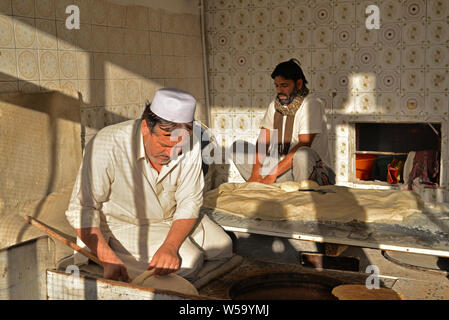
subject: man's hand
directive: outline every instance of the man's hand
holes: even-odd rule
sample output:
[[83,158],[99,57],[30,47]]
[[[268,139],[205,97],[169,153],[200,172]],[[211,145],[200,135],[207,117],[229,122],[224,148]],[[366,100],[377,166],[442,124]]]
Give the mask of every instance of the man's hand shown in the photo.
[[164,243],[157,251],[154,255],[149,265],[148,270],[155,268],[154,275],[165,275],[169,274],[178,270],[180,266],[180,258],[178,254],[178,251],[175,246],[167,243]]
[[264,179],[261,180],[262,183],[267,184],[271,184],[275,183],[276,179],[277,179],[277,175],[273,174],[269,174],[271,175],[267,175]]
[[103,276],[105,279],[109,279],[118,281],[131,282],[132,279],[128,275],[126,267],[120,259],[117,259],[117,261],[112,263],[113,262],[103,262],[104,272]]
[[74,229],[77,235],[88,247],[98,258],[101,262],[103,266],[104,270],[103,277],[106,279],[129,282],[131,281],[126,268],[124,264],[117,256],[114,252],[106,242],[99,228],[97,227],[93,227],[89,228]]
[[253,175],[246,181],[249,182],[262,182],[262,178],[259,174],[259,176]]

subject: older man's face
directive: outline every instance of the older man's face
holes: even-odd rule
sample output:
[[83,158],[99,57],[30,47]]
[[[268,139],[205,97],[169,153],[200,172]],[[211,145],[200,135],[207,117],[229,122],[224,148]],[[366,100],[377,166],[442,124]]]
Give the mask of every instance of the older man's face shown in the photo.
[[167,131],[162,128],[157,124],[153,131],[149,130],[147,135],[144,135],[144,143],[147,156],[154,162],[158,164],[163,165],[167,164],[173,159],[177,157],[181,152],[183,147],[189,140],[189,134],[187,130],[183,129],[177,129],[172,132]]
[[276,90],[277,96],[279,100],[282,104],[287,104],[291,102],[291,97],[296,94],[299,89],[301,89],[302,85],[302,79],[298,79],[300,80],[296,81],[290,79],[286,79],[281,76],[276,76],[274,79],[275,88]]

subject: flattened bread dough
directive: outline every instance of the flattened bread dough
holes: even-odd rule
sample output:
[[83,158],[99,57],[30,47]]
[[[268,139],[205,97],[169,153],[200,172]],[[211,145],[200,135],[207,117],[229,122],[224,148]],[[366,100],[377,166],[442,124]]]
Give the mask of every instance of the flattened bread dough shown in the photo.
[[218,188],[207,192],[204,197],[203,206],[243,217],[256,218],[267,220],[289,220],[349,222],[355,220],[362,222],[401,222],[408,216],[415,213],[421,213],[424,206],[422,198],[412,191],[382,190],[371,190],[350,188],[339,186],[320,186],[312,189],[317,190],[330,190],[335,192],[322,194],[311,191],[303,191],[285,192],[286,186],[292,185],[296,188],[297,184],[276,183],[270,185],[254,182],[247,183],[224,183]]
[[336,287],[332,290],[332,294],[340,300],[405,300],[405,298],[399,293],[391,289],[385,288],[374,289],[369,289],[364,285],[341,285]]
[[135,285],[157,289],[162,290],[166,290],[173,291],[189,295],[199,295],[197,290],[189,281],[178,275],[172,273],[167,275],[161,276],[157,276],[153,274],[155,270],[146,271],[134,279],[131,283]]

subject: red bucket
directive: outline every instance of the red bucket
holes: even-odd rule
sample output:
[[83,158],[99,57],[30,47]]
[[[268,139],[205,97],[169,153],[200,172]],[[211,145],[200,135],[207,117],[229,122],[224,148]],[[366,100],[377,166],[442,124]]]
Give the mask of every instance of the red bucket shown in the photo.
[[375,155],[367,154],[356,154],[356,175],[357,179],[364,180],[370,180],[371,178],[372,171],[374,162],[376,160],[376,156]]

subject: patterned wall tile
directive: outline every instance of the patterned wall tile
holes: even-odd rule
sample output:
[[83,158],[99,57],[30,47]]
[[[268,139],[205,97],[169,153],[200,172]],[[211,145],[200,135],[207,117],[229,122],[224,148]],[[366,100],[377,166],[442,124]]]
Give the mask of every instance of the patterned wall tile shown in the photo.
[[445,45],[447,46],[433,46],[427,49],[426,50],[426,65],[427,67],[438,68],[449,68],[449,55],[446,53],[449,52],[449,45]]
[[35,5],[35,10],[36,18],[56,19],[55,18],[55,0],[36,0]]
[[400,64],[401,55],[401,51],[396,48],[390,47],[380,47],[378,55],[381,62],[382,60],[382,68],[385,69],[397,69]]
[[332,43],[333,35],[333,31],[331,26],[320,25],[315,28],[313,28],[313,33],[312,31],[313,36],[311,44],[313,48],[322,48],[331,47]]
[[397,93],[396,93],[383,92],[379,94],[379,100],[378,100],[380,105],[382,114],[387,115],[396,115],[400,113],[400,98]]
[[56,30],[56,25],[54,20],[36,19],[37,40],[37,44],[38,48],[43,49],[57,49]]
[[428,114],[435,115],[448,115],[449,97],[448,93],[431,93],[425,97],[425,102],[426,110]]
[[15,44],[17,48],[28,48],[33,49],[37,48],[35,20],[30,18],[21,18],[21,17],[14,18]]
[[[333,64],[333,52],[331,49],[327,48],[325,49],[312,49],[311,54],[311,65],[313,69],[318,70],[329,69]],[[310,62],[306,60],[303,63],[304,66],[310,66]]]
[[427,0],[427,17],[432,20],[443,20],[449,18],[449,5],[447,1],[437,0]]
[[14,21],[11,17],[3,15],[0,15],[0,47],[7,48],[13,48],[15,47],[14,26]]
[[66,51],[64,52],[59,52],[59,66],[61,79],[77,79],[78,77],[77,62],[76,53],[74,52]]
[[402,11],[403,11],[401,2],[396,0],[381,0],[379,8],[381,13],[382,13],[380,17],[380,22],[381,24],[393,22],[397,22],[395,23],[401,22],[402,18]]
[[446,22],[438,21],[430,21],[427,26],[427,41],[432,45],[436,44],[438,45],[442,44],[446,45],[449,44],[449,27],[447,23]]
[[335,2],[333,10],[334,10],[334,23],[335,25],[339,25],[354,24],[355,22],[355,3],[352,1],[348,1],[346,2]]
[[348,24],[338,24],[340,25],[336,25],[334,33],[334,43],[336,47],[350,47],[354,46],[355,39],[356,35],[356,30],[354,25]]
[[334,114],[350,114],[355,112],[355,95],[354,93],[350,93],[347,91],[340,91],[342,92],[337,92],[335,97],[333,100],[333,107],[332,109]]
[[17,63],[18,75],[21,79],[30,80],[39,80],[38,50],[21,49],[17,49]]
[[403,15],[404,19],[409,20],[424,20],[426,16],[426,4],[425,0],[405,0],[403,4]]
[[333,62],[334,66],[339,70],[349,70],[354,69],[355,65],[355,50],[350,48],[336,48],[334,51],[334,55]]
[[401,59],[403,68],[423,68],[425,65],[425,49],[421,47],[417,46],[407,46],[402,48]]
[[379,37],[379,30],[374,29],[370,30],[366,28],[365,24],[361,25],[357,25],[356,28],[356,46],[359,47],[373,47],[378,45]]
[[408,21],[405,23],[403,23],[402,32],[402,41],[403,45],[419,45],[424,43],[425,41],[426,29],[426,23],[421,21]]
[[424,102],[424,98],[421,94],[414,92],[407,92],[407,96],[405,96],[401,97],[401,113],[405,115],[413,115],[418,114],[423,111],[424,111],[425,107]]
[[29,17],[34,18],[35,16],[35,0],[16,0],[12,1],[12,11],[14,16]]
[[255,51],[250,58],[252,58],[252,66],[253,70],[262,71],[263,71],[267,72],[271,70],[272,66],[271,61],[271,57],[269,53],[265,51]]
[[0,1],[0,14],[5,15],[12,15],[12,0],[4,0]]
[[379,91],[386,92],[399,92],[400,88],[400,73],[395,70],[384,70],[379,74],[377,75],[376,80],[376,87]]
[[359,114],[368,114],[372,115],[374,114],[381,113],[381,108],[377,105],[377,101],[378,97],[375,93],[364,92],[366,93],[356,93],[355,96],[355,112]]
[[51,80],[60,79],[59,69],[59,65],[58,52],[54,50],[39,50],[39,62],[40,76],[40,80]]
[[426,92],[448,92],[449,90],[449,69],[430,69],[426,76]]

